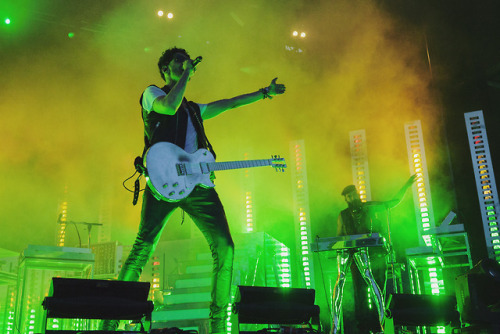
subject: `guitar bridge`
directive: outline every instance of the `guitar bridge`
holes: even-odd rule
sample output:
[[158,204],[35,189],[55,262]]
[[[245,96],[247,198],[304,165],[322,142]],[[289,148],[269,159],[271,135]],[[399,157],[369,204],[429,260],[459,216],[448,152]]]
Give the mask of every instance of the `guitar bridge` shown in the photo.
[[187,174],[186,169],[186,168],[185,164],[184,164],[178,163],[180,164],[176,164],[176,168],[178,176],[185,175]]

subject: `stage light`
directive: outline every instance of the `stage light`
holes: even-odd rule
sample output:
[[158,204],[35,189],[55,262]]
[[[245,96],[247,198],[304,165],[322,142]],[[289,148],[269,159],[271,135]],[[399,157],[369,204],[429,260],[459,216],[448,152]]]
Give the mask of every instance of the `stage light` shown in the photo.
[[12,21],[8,18],[7,17],[4,21],[5,24],[9,25],[11,22]]
[[296,224],[295,229],[300,232],[296,234],[296,241],[295,245],[297,254],[302,254],[302,260],[299,264],[300,268],[300,276],[305,279],[298,284],[303,284],[307,288],[313,288],[313,281],[311,278],[314,274],[312,266],[312,255],[309,251],[309,246],[311,242],[311,228],[309,220],[309,208],[307,182],[306,157],[305,148],[303,140],[299,140],[291,143],[290,148],[290,153],[295,156],[294,162],[296,169],[293,175],[294,182],[295,214],[294,220]]
[[314,305],[315,295],[315,289],[309,289],[285,288],[267,287],[247,286],[238,286],[233,307],[233,314],[238,317],[238,329],[240,324],[304,324],[312,322],[317,323],[319,315],[319,307]]
[[298,36],[298,31],[293,31],[292,35],[295,37]]
[[167,16],[168,19],[172,19],[173,17],[173,13],[168,13]]
[[76,35],[72,32],[70,32],[69,31],[68,36],[70,39],[74,37]]
[[300,36],[301,38],[305,38],[306,37],[306,33],[305,32],[301,32]]
[[482,109],[477,111],[469,112],[464,114],[469,142],[469,144],[476,183],[477,193],[481,210],[481,216],[483,225],[483,229],[489,257],[500,261],[500,239],[497,230],[499,222],[498,217],[499,208],[498,205],[498,194],[493,167],[491,161],[490,146],[488,141],[485,122]]
[[[254,211],[252,193],[251,189],[247,189],[249,190],[245,192],[245,209],[246,221],[247,223],[245,228],[244,226],[244,233],[250,233],[254,232],[255,228],[253,215]],[[248,152],[244,152],[244,160],[248,160],[249,156]],[[248,179],[249,177],[249,171],[247,168],[245,171],[245,178]],[[250,186],[249,182],[246,186]]]
[[159,10],[157,13],[158,16],[161,17],[165,14],[164,13],[162,10]]

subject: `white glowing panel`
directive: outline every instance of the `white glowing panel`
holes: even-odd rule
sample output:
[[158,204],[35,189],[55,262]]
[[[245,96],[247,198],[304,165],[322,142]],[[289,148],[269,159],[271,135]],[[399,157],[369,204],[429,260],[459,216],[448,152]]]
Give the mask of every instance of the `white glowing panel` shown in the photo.
[[500,241],[498,221],[498,215],[500,211],[500,207],[490,151],[483,114],[482,110],[464,113],[470,149],[477,191],[480,207],[486,245],[489,257],[500,262]]
[[294,215],[296,242],[296,251],[301,277],[302,286],[306,288],[314,288],[314,270],[312,254],[310,247],[312,241],[309,210],[308,188],[307,177],[305,144],[303,140],[298,140],[290,142],[290,149],[292,160],[292,184],[294,204]]
[[350,147],[352,171],[353,183],[358,190],[362,202],[371,201],[370,178],[368,164],[368,160],[366,138],[366,133],[364,129],[360,130],[356,130],[349,133],[350,139]]
[[415,121],[404,123],[410,174],[417,174],[417,180],[413,186],[413,194],[416,220],[419,237],[419,242],[421,246],[432,246],[433,240],[433,236],[427,231],[435,226],[430,187],[426,159],[424,142],[421,123],[419,119]]

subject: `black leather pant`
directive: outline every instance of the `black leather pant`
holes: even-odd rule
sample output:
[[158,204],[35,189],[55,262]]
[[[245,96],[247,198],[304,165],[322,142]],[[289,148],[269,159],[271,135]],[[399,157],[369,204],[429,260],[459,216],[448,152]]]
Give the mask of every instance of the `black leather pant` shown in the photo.
[[213,269],[210,314],[212,333],[224,332],[227,308],[230,301],[230,297],[233,263],[234,248],[223,206],[214,188],[203,188],[198,185],[187,198],[175,203],[157,200],[147,188],[144,193],[140,227],[134,245],[118,277],[119,280],[130,281],[138,281],[144,267],[152,255],[160,238],[162,231],[166,224],[168,219],[176,208],[180,207],[191,217],[208,242],[213,258]]

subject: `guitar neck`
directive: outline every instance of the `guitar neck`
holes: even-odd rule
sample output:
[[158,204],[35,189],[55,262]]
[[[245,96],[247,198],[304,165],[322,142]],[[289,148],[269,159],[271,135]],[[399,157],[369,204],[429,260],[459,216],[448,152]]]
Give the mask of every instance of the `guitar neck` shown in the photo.
[[258,160],[245,160],[241,161],[221,162],[217,162],[207,163],[207,166],[210,171],[228,170],[233,169],[238,169],[255,167],[268,166],[272,164],[272,161],[269,159],[262,159]]

